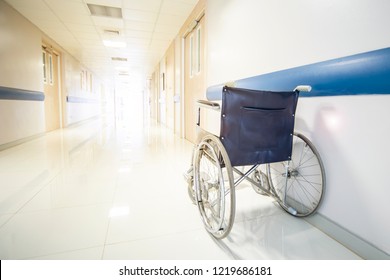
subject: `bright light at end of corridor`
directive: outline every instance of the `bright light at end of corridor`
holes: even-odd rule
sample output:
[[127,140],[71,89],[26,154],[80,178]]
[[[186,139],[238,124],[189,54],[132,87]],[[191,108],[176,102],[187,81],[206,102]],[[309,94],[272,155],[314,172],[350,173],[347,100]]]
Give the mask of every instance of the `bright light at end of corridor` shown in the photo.
[[109,214],[110,219],[112,217],[116,217],[125,216],[129,215],[130,211],[129,212],[129,207],[112,207]]
[[129,166],[123,166],[118,169],[118,173],[127,173],[131,171],[131,167]]

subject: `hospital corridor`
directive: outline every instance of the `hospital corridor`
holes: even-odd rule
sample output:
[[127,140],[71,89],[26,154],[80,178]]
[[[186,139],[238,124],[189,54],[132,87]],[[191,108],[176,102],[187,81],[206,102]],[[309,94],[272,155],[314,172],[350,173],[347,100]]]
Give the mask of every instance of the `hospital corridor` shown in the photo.
[[[388,174],[390,151],[390,37],[388,33],[390,0],[345,0],[341,1],[281,0],[0,0],[0,259],[10,265],[12,274],[28,272],[16,267],[19,261],[25,267],[49,263],[62,265],[87,263],[78,260],[89,260],[98,270],[109,264],[121,269],[146,261],[173,261],[187,265],[206,263],[210,273],[220,263],[224,274],[239,265],[275,265],[275,275],[284,279],[306,265],[306,261],[319,260],[311,267],[315,276],[331,277],[333,265],[343,267],[338,279],[352,276],[371,277],[371,271],[380,272],[387,267],[383,261],[390,260],[390,192]],[[322,276],[326,262],[330,268]]]

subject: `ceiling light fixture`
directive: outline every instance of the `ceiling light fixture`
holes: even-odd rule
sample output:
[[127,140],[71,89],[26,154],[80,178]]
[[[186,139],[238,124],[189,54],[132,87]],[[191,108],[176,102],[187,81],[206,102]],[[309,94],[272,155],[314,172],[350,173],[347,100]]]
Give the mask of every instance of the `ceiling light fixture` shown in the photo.
[[120,34],[119,30],[111,30],[105,29],[103,30],[104,34],[111,36],[119,36]]
[[107,6],[91,4],[87,4],[92,16],[100,16],[118,18],[122,18],[122,12],[121,8]]
[[111,57],[112,61],[121,61],[126,62],[128,59],[127,58],[119,57]]

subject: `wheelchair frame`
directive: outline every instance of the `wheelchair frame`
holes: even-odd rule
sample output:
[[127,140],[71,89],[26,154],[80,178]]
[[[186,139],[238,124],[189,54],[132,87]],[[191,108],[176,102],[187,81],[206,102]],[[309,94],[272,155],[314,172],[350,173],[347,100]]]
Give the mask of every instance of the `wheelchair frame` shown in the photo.
[[[257,139],[252,139],[251,134],[244,135],[243,140],[230,144],[223,136],[219,137],[200,128],[200,108],[212,109],[221,112],[219,103],[202,100],[198,101],[199,108],[197,125],[200,130],[198,143],[194,147],[191,166],[185,175],[188,185],[188,191],[191,199],[198,207],[206,230],[218,239],[226,237],[233,227],[236,206],[235,197],[235,188],[245,180],[250,182],[255,191],[259,194],[273,197],[284,210],[295,217],[304,217],[313,214],[317,209],[322,199],[325,188],[325,172],[320,155],[310,140],[302,134],[294,132],[295,111],[300,91],[311,91],[311,86],[297,86],[291,94],[295,93],[295,99],[283,106],[291,106],[289,113],[279,117],[275,123],[271,123],[271,129],[281,130],[283,134],[274,134],[286,138],[281,142],[277,139],[272,139],[274,131],[258,131],[259,135],[267,133],[271,135],[271,139],[265,143],[265,149],[256,144]],[[279,112],[280,102],[284,102],[286,93],[274,92],[268,92],[224,87],[223,91],[239,91],[237,96],[244,95],[249,91],[257,99],[255,104],[268,103],[279,107],[265,110],[264,116],[273,116]],[[236,149],[237,143],[241,141],[245,144],[247,139],[250,146],[253,142],[254,148],[250,147],[243,161],[236,154],[242,150],[243,146]],[[233,119],[233,125],[246,125]],[[274,141],[282,143],[280,147],[274,147]],[[241,166],[249,169],[243,172],[237,168]],[[254,126],[262,121],[255,118]],[[234,165],[232,165],[227,148],[232,158]],[[287,127],[279,128],[280,122]],[[259,109],[254,107],[244,107],[240,108]],[[225,118],[225,113],[221,113],[221,118]],[[235,107],[235,98],[231,106]],[[281,99],[274,105],[273,101]],[[265,100],[261,100],[262,96],[266,96]],[[287,132],[291,139],[285,136]],[[258,97],[252,93],[259,93]],[[236,179],[233,172],[238,175]]]

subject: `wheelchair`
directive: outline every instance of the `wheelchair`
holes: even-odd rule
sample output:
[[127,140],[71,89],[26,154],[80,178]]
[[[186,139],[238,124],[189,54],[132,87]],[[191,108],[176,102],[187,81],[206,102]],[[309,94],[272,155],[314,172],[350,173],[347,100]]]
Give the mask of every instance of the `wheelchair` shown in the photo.
[[[222,103],[198,100],[198,140],[194,147],[191,164],[185,175],[188,185],[189,196],[198,207],[202,220],[207,231],[218,240],[228,236],[233,226],[236,206],[235,189],[242,181],[247,180],[258,194],[270,196],[288,213],[297,217],[305,217],[314,213],[321,203],[325,188],[325,171],[320,155],[310,140],[302,134],[294,132],[295,113],[298,101],[299,92],[312,90],[310,86],[298,86],[292,91],[281,92],[256,90],[225,86],[222,90]],[[216,110],[220,116],[220,135],[216,135],[200,128],[200,114],[201,108]]]

